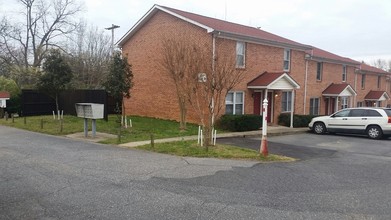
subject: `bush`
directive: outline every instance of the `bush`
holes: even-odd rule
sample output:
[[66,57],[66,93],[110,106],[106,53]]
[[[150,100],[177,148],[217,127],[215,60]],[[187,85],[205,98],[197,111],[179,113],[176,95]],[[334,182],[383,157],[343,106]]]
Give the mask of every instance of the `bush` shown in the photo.
[[238,131],[248,131],[257,130],[261,128],[262,124],[262,116],[258,115],[224,115],[220,117],[220,118],[216,123],[216,127],[224,130],[237,132]]
[[[318,116],[312,115],[296,115],[296,113],[293,117],[293,127],[307,127],[310,122],[312,118],[316,117]],[[290,126],[290,120],[291,116],[290,113],[282,113],[284,114],[280,114],[278,118],[278,124],[284,126]]]

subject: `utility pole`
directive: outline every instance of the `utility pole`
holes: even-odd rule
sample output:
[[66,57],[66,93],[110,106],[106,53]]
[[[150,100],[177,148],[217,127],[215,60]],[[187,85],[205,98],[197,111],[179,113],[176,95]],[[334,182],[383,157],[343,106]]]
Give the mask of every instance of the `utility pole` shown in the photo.
[[112,50],[112,54],[114,54],[114,29],[119,28],[120,26],[112,24],[112,26],[104,29],[109,30],[113,31],[112,32],[112,44],[111,46]]

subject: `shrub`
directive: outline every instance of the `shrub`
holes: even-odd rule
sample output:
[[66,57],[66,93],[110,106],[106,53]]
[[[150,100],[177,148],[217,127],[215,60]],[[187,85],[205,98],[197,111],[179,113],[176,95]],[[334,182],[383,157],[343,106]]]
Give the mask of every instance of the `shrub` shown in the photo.
[[[310,122],[312,118],[313,118],[318,116],[312,115],[296,115],[296,113],[293,117],[293,127],[307,127]],[[286,126],[290,126],[290,120],[291,116],[290,113],[282,113],[284,114],[280,114],[278,118],[278,124],[281,125]]]
[[258,115],[224,115],[220,117],[220,118],[216,123],[216,127],[224,130],[233,131],[246,131],[257,130],[261,128],[262,124],[262,116]]

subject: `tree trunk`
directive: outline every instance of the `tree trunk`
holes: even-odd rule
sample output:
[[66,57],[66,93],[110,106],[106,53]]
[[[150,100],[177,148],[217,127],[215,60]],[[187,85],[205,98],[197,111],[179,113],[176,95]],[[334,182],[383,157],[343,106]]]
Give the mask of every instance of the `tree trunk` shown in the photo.
[[59,110],[58,98],[58,94],[56,92],[55,96],[56,108],[56,114],[58,114]]
[[180,130],[183,131],[187,129],[186,118],[187,109],[186,106],[186,101],[184,97],[182,97],[178,96],[179,101],[180,113]]

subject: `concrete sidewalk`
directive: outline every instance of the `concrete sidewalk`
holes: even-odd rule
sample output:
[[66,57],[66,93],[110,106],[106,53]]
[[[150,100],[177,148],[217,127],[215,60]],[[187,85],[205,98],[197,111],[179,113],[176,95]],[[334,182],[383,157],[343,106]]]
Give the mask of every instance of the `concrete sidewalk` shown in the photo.
[[[290,134],[301,133],[308,131],[308,128],[291,128],[283,126],[268,126],[268,130],[267,134],[269,137],[272,136],[286,135]],[[260,138],[262,134],[262,130],[258,130],[256,131],[236,132],[232,132],[217,134],[217,138],[238,137],[248,137],[250,136],[255,137],[259,136]],[[162,143],[179,141],[188,140],[197,140],[197,136],[195,134],[194,136],[176,137],[172,138],[158,139],[154,140],[155,143]],[[118,146],[125,147],[135,147],[150,144],[150,140],[145,140],[147,141],[142,141],[132,142],[121,144]]]

